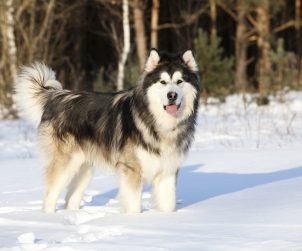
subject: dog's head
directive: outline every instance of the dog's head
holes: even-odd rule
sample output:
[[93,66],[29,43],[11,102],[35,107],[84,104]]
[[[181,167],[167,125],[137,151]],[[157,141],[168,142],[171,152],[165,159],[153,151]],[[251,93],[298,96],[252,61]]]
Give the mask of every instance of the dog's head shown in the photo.
[[152,49],[145,65],[145,72],[142,86],[147,96],[149,109],[159,123],[159,124],[163,126],[176,123],[190,116],[197,108],[199,93],[199,78],[198,67],[191,51],[189,50],[181,54],[173,54],[161,53],[154,49]]

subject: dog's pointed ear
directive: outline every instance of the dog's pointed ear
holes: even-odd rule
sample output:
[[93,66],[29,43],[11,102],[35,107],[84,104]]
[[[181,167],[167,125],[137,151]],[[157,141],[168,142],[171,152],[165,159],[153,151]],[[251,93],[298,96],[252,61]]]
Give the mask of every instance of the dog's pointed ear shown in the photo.
[[145,69],[146,72],[150,72],[155,69],[158,64],[160,60],[160,58],[159,54],[157,50],[152,48],[150,52],[149,56],[146,62]]
[[185,64],[193,71],[198,71],[198,66],[191,50],[188,50],[183,53],[182,58]]

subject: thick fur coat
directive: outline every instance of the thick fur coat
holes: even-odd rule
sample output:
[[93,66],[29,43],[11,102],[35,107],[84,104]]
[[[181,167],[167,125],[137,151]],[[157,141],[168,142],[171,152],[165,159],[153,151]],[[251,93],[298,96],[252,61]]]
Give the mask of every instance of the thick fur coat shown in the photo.
[[61,84],[56,80],[54,72],[44,64],[36,63],[29,67],[23,67],[16,81],[16,101],[22,113],[38,126],[38,136],[40,147],[46,163],[46,188],[44,202],[44,212],[54,212],[59,195],[67,186],[66,209],[79,209],[82,195],[92,176],[94,165],[106,166],[117,171],[120,175],[120,188],[119,195],[124,211],[128,213],[136,213],[141,211],[141,191],[143,182],[150,182],[152,186],[154,201],[159,210],[169,212],[175,210],[176,192],[176,182],[178,170],[192,141],[195,127],[199,95],[199,77],[197,65],[191,51],[176,55],[172,55],[151,50],[145,69],[136,87],[128,90],[115,93],[103,93],[75,92],[63,89]]

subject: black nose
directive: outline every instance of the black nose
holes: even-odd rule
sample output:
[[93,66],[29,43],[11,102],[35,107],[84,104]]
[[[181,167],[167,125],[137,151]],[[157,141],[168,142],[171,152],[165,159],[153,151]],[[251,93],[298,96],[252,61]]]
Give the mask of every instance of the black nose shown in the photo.
[[176,100],[177,98],[177,93],[175,92],[168,92],[167,94],[168,100],[172,102]]

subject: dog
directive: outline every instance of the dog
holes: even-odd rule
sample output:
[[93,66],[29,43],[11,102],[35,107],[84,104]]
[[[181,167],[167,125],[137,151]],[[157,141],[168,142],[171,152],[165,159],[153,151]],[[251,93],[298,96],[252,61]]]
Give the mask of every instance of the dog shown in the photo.
[[43,205],[44,212],[49,213],[55,212],[57,201],[62,191],[67,187],[66,200],[66,209],[74,210],[79,209],[82,196],[91,179],[95,164],[117,170],[120,176],[120,186],[118,195],[124,212],[129,213],[141,213],[141,199],[142,183],[147,182],[152,184],[152,194],[157,209],[164,212],[176,211],[176,185],[178,170],[184,158],[193,139],[199,102],[200,84],[198,66],[191,50],[178,54],[170,54],[151,49],[140,79],[134,88],[114,93],[77,92],[63,89],[61,84],[55,77],[55,73],[43,63],[35,63],[30,66],[22,67],[15,84],[16,102],[22,114],[38,126],[38,141],[46,166],[46,186]]

